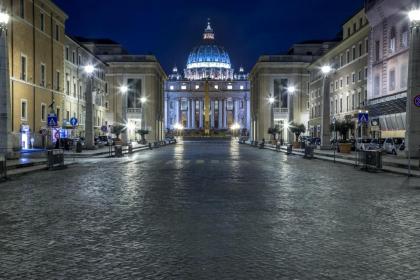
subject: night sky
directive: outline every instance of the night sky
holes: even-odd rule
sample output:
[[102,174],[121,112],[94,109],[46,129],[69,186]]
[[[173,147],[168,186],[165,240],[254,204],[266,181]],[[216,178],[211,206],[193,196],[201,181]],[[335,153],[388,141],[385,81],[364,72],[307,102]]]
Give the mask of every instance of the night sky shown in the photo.
[[75,35],[98,38],[109,38],[121,43],[132,54],[155,54],[167,72],[176,64],[180,70],[184,68],[190,50],[201,42],[201,37],[206,24],[207,18],[211,18],[212,24],[218,44],[225,47],[229,54],[233,65],[237,69],[242,64],[248,72],[255,63],[259,56],[263,54],[278,54],[284,52],[294,43],[306,40],[335,38],[341,30],[341,25],[363,6],[363,0],[261,0],[178,0],[174,1],[152,0],[55,0],[53,1],[69,15],[66,32],[71,35]]

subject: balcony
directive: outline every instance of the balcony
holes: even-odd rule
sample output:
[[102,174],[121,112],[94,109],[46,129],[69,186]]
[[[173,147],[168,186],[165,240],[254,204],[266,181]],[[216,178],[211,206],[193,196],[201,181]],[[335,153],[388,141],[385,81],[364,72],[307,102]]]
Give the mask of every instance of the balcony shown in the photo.
[[142,108],[128,108],[127,111],[127,119],[141,119],[142,117]]
[[273,109],[274,113],[274,119],[277,120],[284,119],[288,119],[289,115],[289,111],[288,108],[275,108]]

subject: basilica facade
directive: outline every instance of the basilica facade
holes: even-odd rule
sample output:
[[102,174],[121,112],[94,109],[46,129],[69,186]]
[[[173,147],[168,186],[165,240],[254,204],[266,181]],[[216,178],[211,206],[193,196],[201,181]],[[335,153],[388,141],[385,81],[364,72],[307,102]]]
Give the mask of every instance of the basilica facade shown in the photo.
[[210,132],[228,130],[235,128],[245,132],[250,130],[250,89],[248,77],[243,68],[239,67],[239,72],[235,73],[228,54],[224,49],[216,44],[214,32],[209,22],[204,32],[201,44],[193,49],[188,57],[186,66],[183,72],[174,67],[165,84],[165,125],[168,130],[180,129],[194,131],[206,130]]

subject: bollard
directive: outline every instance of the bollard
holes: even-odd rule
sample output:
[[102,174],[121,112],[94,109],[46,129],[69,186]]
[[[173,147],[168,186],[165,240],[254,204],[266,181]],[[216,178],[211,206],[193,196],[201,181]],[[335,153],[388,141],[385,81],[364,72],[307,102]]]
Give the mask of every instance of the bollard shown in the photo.
[[133,147],[132,143],[129,143],[128,148],[128,153],[131,154],[133,153]]
[[61,149],[55,149],[51,150],[48,150],[47,156],[48,158],[48,169],[51,170],[55,170],[64,168],[64,151]]
[[287,155],[293,154],[292,153],[292,147],[294,147],[290,144],[288,144],[287,147]]
[[120,145],[115,145],[114,148],[114,156],[117,157],[123,157],[123,153],[122,146]]
[[152,144],[152,143],[147,144],[149,145],[149,149],[152,150],[153,149]]

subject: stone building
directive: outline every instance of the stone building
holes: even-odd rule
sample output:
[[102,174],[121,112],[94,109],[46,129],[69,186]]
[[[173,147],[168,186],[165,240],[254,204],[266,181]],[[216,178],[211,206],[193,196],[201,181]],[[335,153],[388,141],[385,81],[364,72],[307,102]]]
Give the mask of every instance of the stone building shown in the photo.
[[[308,100],[308,89],[309,75],[307,68],[311,63],[326,52],[330,44],[316,41],[308,41],[300,44],[296,44],[286,53],[282,55],[271,55],[261,56],[252,70],[250,74],[251,92],[252,105],[251,114],[252,121],[251,125],[252,129],[251,136],[252,140],[270,139],[271,135],[268,134],[268,128],[277,126],[280,129],[279,138],[285,141],[293,141],[293,139],[288,126],[292,123],[303,124],[307,127],[309,119],[308,110],[309,105]],[[274,103],[270,105],[269,101],[270,97],[274,99]],[[295,89],[293,91],[287,90],[291,88]]]
[[405,137],[406,127],[406,109],[407,99],[409,48],[409,23],[408,13],[416,2],[412,0],[401,0],[397,1],[387,0],[376,1],[366,1],[366,11],[371,27],[371,32],[369,40],[370,50],[368,68],[369,75],[368,80],[368,108],[371,118],[377,120],[378,126],[372,128],[373,132],[379,131],[381,137]]
[[[66,35],[64,57],[65,62],[64,79],[64,89],[65,95],[64,104],[59,105],[62,109],[62,121],[61,135],[66,138],[85,137],[86,125],[91,125],[89,129],[93,130],[96,135],[106,134],[104,127],[108,129],[108,113],[110,112],[109,103],[110,96],[108,90],[108,86],[105,80],[105,74],[107,69],[107,65],[97,57],[90,52],[84,45],[84,38],[79,37],[73,38]],[[89,78],[83,68],[88,65],[94,65],[95,69],[93,76],[93,98],[85,98],[90,94],[88,87]],[[86,121],[86,109],[88,105],[93,108],[90,121]],[[77,118],[78,125],[73,127],[70,122],[71,118]],[[90,101],[90,104],[86,103]]]
[[[325,137],[325,143],[323,145],[328,146],[330,142],[330,124],[332,124],[334,118],[338,121],[347,121],[354,122],[357,129],[357,118],[359,110],[365,110],[366,105],[368,69],[367,67],[369,46],[369,32],[370,28],[363,8],[342,25],[343,35],[342,41],[338,42],[331,50],[311,64],[308,68],[310,73],[309,96],[309,133],[312,137],[321,138]],[[331,73],[326,76],[322,72],[321,67],[327,65],[331,67]],[[360,137],[360,130],[357,134],[356,128],[354,131],[349,131],[349,135],[342,136],[348,138],[351,136]]]
[[[205,110],[208,108],[208,127],[211,132],[229,130],[235,124],[240,128],[249,131],[250,125],[250,101],[249,84],[247,77],[242,67],[239,69],[239,73],[235,74],[228,54],[223,47],[218,46],[215,42],[215,35],[209,22],[204,32],[202,43],[193,49],[188,58],[186,68],[183,75],[179,73],[177,67],[174,67],[173,71],[165,85],[165,127],[170,130],[181,127],[187,130],[193,131],[194,129],[198,133],[206,128],[206,117]],[[208,93],[208,106],[206,104],[206,96]]]
[[106,100],[105,106],[106,110],[104,117],[104,122],[109,128],[108,133],[111,133],[111,126],[116,125],[125,125],[126,129],[122,135],[124,142],[133,141],[139,138],[137,131],[141,129],[150,131],[146,136],[146,140],[152,141],[161,140],[165,138],[164,127],[164,91],[163,91],[166,75],[155,56],[149,55],[134,55],[130,54],[119,44],[107,39],[95,39],[79,38],[79,41],[83,41],[83,45],[101,61],[107,65],[105,74],[106,86],[105,92]]
[[15,1],[3,1],[3,7],[10,16],[10,20],[7,33],[10,80],[10,92],[11,110],[9,139],[14,149],[27,149],[33,146],[45,146],[48,140],[47,131],[47,115],[53,109],[61,116],[60,108],[51,105],[62,104],[65,97],[64,92],[64,61],[63,57],[65,37],[65,23],[68,16],[50,0],[38,0],[34,1],[24,0]]

